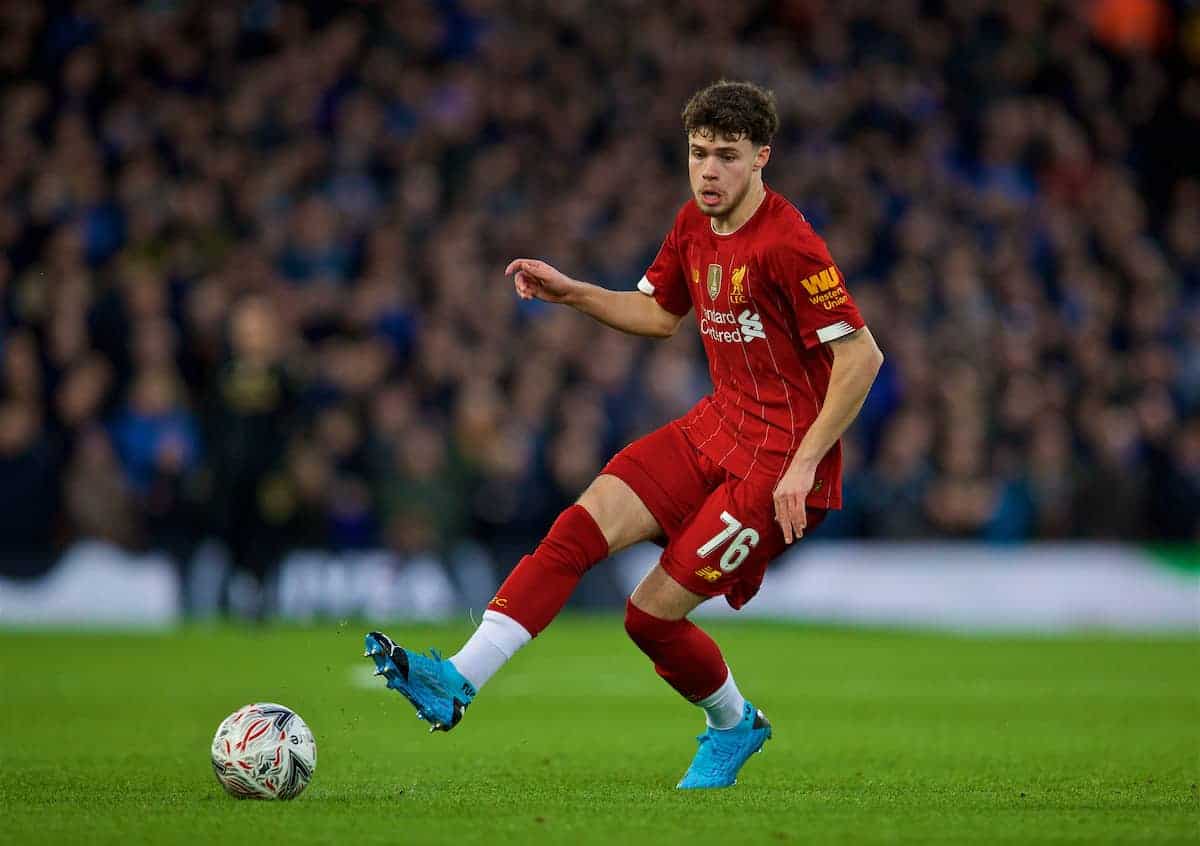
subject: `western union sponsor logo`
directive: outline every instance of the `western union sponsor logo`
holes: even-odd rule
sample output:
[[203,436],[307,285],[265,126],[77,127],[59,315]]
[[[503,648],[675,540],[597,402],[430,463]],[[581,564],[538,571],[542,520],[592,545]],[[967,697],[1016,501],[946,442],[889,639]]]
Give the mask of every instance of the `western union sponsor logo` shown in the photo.
[[840,285],[840,278],[835,267],[832,265],[803,280],[802,284],[811,297],[823,292],[831,290]]

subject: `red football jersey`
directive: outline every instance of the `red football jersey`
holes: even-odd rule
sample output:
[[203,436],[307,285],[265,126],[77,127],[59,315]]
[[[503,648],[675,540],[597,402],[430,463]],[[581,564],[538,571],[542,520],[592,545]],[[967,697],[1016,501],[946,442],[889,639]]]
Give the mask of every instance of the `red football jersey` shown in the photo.
[[[825,244],[794,205],[769,188],[761,204],[748,221],[728,236],[715,233],[710,221],[691,200],[682,207],[655,260],[637,287],[667,310],[682,317],[694,305],[714,389],[678,422],[693,446],[737,477],[778,481],[822,406],[829,382],[834,356],[825,344],[863,327],[864,322]],[[841,442],[837,442],[820,462],[807,503],[819,508],[841,508]]]

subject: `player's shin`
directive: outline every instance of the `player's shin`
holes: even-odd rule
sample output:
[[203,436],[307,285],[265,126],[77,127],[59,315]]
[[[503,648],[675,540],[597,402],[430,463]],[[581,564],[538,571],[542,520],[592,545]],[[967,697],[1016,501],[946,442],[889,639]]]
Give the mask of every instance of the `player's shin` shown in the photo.
[[626,610],[626,629],[634,643],[653,661],[658,674],[683,696],[705,710],[708,724],[719,729],[730,728],[740,720],[745,701],[738,689],[717,645],[708,634],[688,620],[663,620],[646,613],[629,601]]
[[562,512],[533,554],[523,557],[501,586],[491,601],[480,626],[459,652],[449,660],[478,689],[526,643],[546,628],[563,607],[586,571],[609,554],[608,543],[592,515],[580,505],[573,505]]

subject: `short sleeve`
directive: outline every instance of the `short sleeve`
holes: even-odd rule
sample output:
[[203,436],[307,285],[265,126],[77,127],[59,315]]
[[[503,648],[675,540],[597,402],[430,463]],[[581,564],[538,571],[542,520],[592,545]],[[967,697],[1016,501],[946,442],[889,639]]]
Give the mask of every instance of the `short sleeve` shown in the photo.
[[864,320],[846,286],[844,278],[821,241],[815,238],[813,241],[784,247],[774,257],[773,275],[778,279],[793,310],[795,322],[805,347],[809,348],[841,338],[864,327]]
[[686,315],[692,306],[682,262],[681,264],[675,228],[673,228],[664,241],[654,261],[636,287],[643,293],[652,296],[662,308],[678,316]]

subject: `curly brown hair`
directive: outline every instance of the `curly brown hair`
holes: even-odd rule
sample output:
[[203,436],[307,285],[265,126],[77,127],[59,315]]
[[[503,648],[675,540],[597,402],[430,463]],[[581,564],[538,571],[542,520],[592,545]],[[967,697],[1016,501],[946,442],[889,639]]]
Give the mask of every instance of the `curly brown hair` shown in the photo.
[[754,145],[763,146],[770,143],[780,124],[773,92],[754,83],[721,80],[698,91],[689,99],[682,112],[684,128],[687,135],[697,131],[705,135],[719,133],[730,138],[748,137]]

